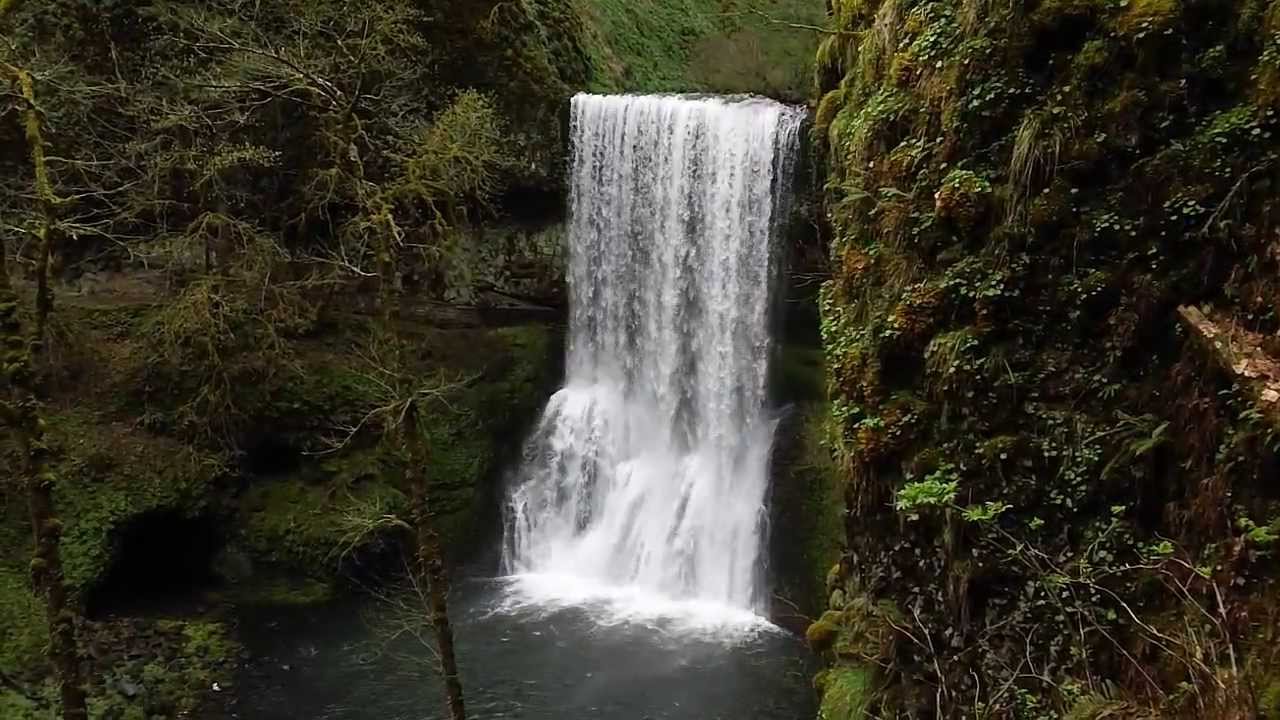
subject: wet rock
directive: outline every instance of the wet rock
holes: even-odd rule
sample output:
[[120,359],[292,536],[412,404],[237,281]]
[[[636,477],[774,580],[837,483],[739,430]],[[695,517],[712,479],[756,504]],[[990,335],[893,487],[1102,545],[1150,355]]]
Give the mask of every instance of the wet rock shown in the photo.
[[131,699],[139,695],[143,689],[141,685],[127,678],[121,678],[116,684],[118,690],[124,696]]

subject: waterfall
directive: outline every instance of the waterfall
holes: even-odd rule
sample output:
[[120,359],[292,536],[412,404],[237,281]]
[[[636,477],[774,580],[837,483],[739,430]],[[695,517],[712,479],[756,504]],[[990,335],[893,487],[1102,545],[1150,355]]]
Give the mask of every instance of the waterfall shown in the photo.
[[571,594],[581,588],[634,589],[673,601],[693,601],[755,612],[765,609],[761,556],[765,540],[769,454],[775,422],[767,407],[766,380],[770,350],[770,290],[777,268],[777,233],[803,115],[798,109],[761,99],[678,96],[576,96],[571,105],[572,156],[569,243],[570,317],[565,386],[552,397],[526,447],[524,461],[505,508],[504,572],[548,579],[547,590]]

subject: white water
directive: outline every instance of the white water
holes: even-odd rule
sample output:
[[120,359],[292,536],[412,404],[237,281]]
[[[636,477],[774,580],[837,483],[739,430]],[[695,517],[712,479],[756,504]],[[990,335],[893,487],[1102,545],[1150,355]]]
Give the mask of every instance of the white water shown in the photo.
[[767,409],[766,379],[770,349],[770,289],[775,271],[775,236],[802,115],[798,110],[766,100],[671,96],[576,96],[572,102],[573,153],[569,240],[570,320],[566,386],[552,397],[526,449],[520,480],[507,501],[503,569],[514,576],[513,603],[601,605],[624,617],[686,615],[733,624],[751,624],[765,608],[761,554],[765,540],[769,458],[774,422]]

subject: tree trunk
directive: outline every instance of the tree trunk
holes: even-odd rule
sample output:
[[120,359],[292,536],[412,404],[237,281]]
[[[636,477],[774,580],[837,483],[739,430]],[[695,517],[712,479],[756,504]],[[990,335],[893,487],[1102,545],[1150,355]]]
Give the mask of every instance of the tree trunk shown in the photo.
[[[406,406],[398,428],[392,427],[408,457],[404,480],[410,494],[414,557],[411,571],[418,586],[426,585],[430,619],[436,639],[450,720],[465,720],[466,716],[448,608],[449,581],[431,508],[426,467],[428,451],[418,423],[418,386],[408,371],[400,329],[403,289],[399,274],[399,249],[397,241],[400,231],[395,221],[393,208],[387,199],[369,191],[364,184],[363,165],[355,148],[355,126],[351,125],[351,172],[357,183],[357,192],[364,212],[377,232],[375,248],[379,287],[378,335],[376,342],[381,345],[380,360],[400,378],[398,389]],[[354,117],[346,117],[346,122],[355,123]]]
[[64,720],[88,720],[87,704],[76,643],[76,612],[68,600],[60,554],[62,524],[56,514],[53,496],[54,482],[41,412],[43,350],[53,297],[49,284],[49,263],[56,240],[54,197],[46,166],[41,116],[35,101],[33,82],[30,73],[4,64],[1,69],[16,83],[27,106],[22,113],[33,166],[40,219],[36,264],[37,280],[34,327],[29,337],[23,333],[18,313],[18,298],[10,283],[3,249],[0,245],[0,350],[11,400],[3,417],[13,429],[22,461],[20,480],[27,491],[34,546],[30,568],[33,587],[43,599],[50,633],[48,653],[58,678]]
[[454,644],[454,638],[448,612],[449,579],[430,503],[426,472],[427,450],[417,422],[417,403],[409,407],[405,421],[405,439],[408,444],[409,466],[406,473],[411,493],[411,512],[416,541],[414,570],[419,583],[426,582],[431,621],[437,641],[450,720],[465,720],[466,716]]

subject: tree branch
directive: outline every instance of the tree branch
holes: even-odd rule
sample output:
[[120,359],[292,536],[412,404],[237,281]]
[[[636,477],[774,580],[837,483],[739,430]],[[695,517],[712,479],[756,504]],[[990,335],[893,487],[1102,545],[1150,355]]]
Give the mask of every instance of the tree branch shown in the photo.
[[[769,24],[826,35],[845,37],[855,37],[861,34],[857,32],[826,28],[815,25],[793,22],[774,17],[757,8],[750,8],[744,12],[764,19]],[[740,15],[745,14],[741,13],[732,13],[729,15]]]

